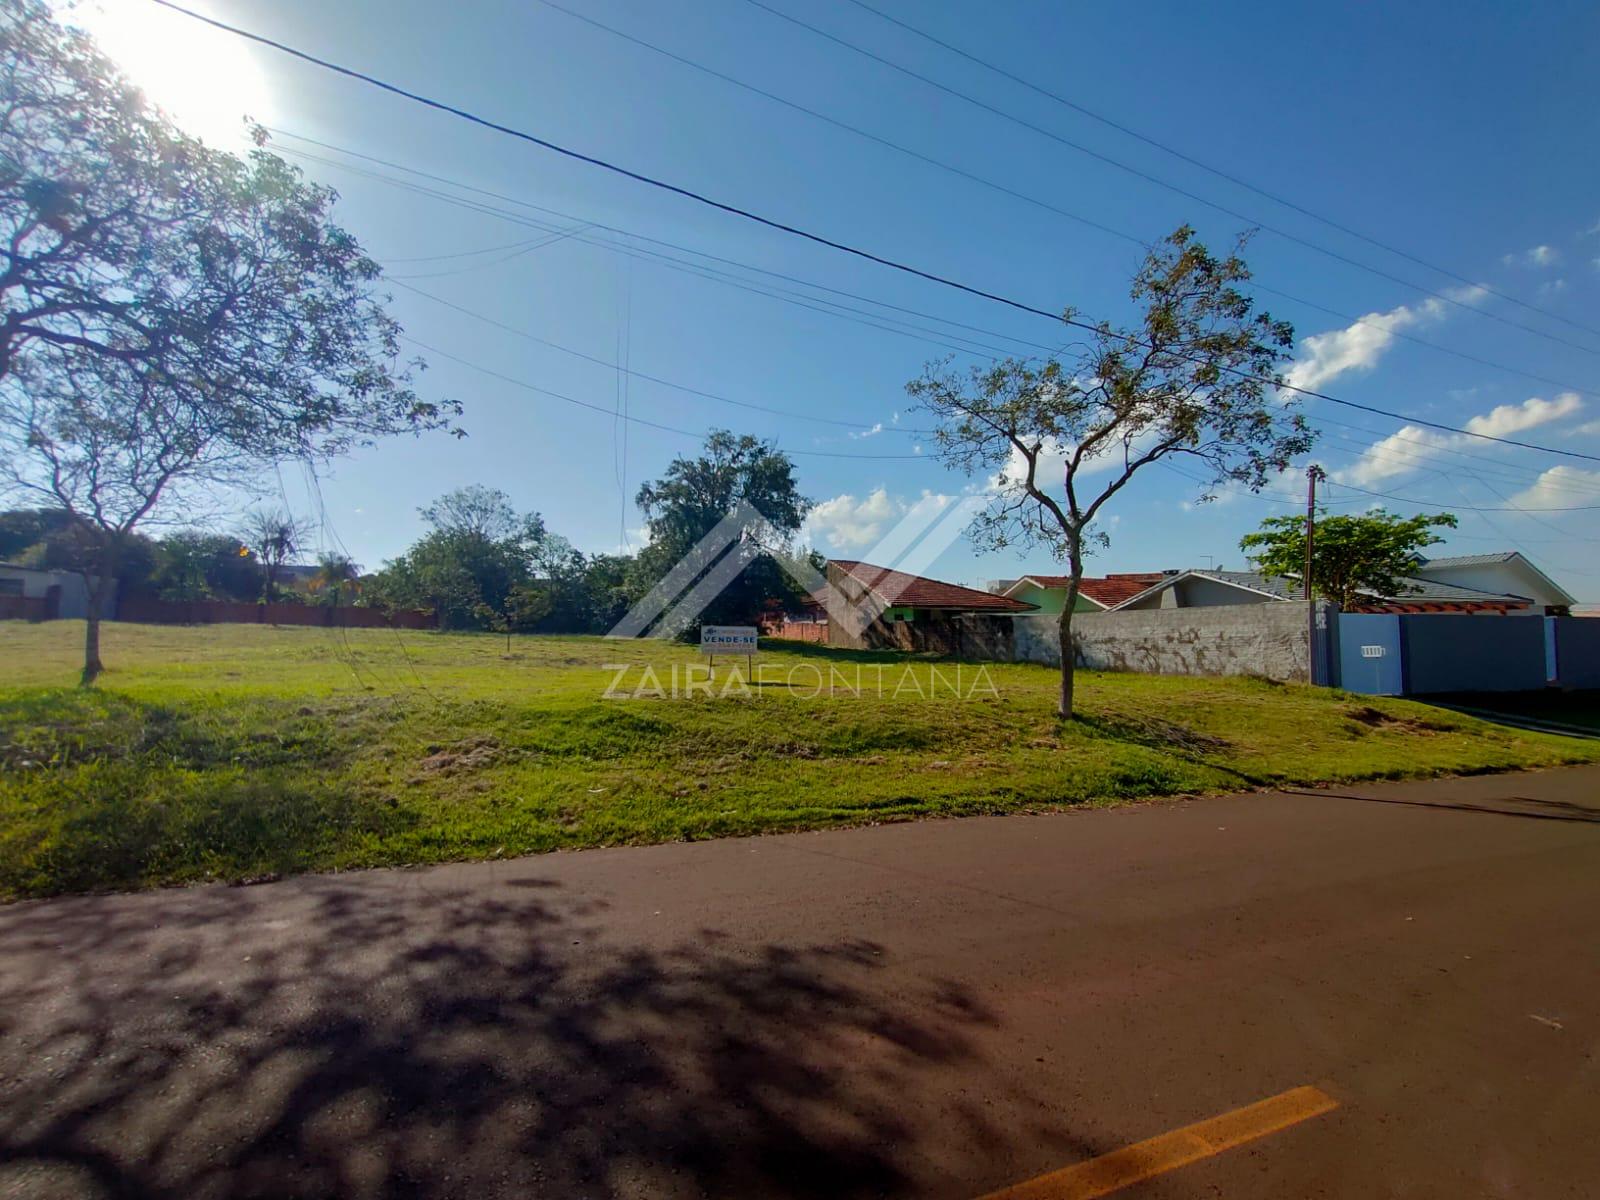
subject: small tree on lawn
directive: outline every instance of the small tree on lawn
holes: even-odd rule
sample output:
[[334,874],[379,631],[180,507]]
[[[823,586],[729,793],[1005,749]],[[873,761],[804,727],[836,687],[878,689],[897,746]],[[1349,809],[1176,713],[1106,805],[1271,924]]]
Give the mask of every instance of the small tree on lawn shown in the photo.
[[[1311,569],[1313,590],[1348,611],[1361,605],[1364,596],[1400,596],[1418,589],[1404,580],[1419,566],[1420,550],[1445,540],[1432,530],[1457,527],[1457,518],[1451,513],[1419,514],[1405,519],[1380,508],[1363,513],[1332,516],[1319,512],[1314,537]],[[1239,545],[1259,571],[1271,577],[1300,579],[1305,570],[1306,524],[1303,516],[1285,515],[1264,519],[1258,531],[1242,537]]]
[[1144,468],[1162,460],[1182,459],[1204,470],[1203,500],[1225,483],[1255,490],[1310,447],[1312,435],[1291,401],[1278,394],[1278,368],[1293,345],[1293,329],[1255,308],[1240,288],[1251,276],[1238,251],[1218,259],[1183,226],[1151,251],[1132,282],[1131,297],[1143,312],[1136,329],[1098,324],[1074,360],[1007,361],[957,374],[947,363],[931,364],[907,391],[940,422],[934,436],[939,460],[972,473],[989,471],[993,502],[974,524],[971,535],[985,549],[1044,544],[1069,565],[1069,586],[1059,625],[1061,652],[1060,716],[1073,715],[1074,660],[1071,626],[1088,547],[1105,540],[1092,529],[1107,504]]
[[480,617],[492,630],[505,633],[507,656],[511,653],[513,634],[530,630],[551,613],[553,606],[552,598],[547,588],[531,583],[517,585],[511,588],[497,607],[479,605],[477,610]]

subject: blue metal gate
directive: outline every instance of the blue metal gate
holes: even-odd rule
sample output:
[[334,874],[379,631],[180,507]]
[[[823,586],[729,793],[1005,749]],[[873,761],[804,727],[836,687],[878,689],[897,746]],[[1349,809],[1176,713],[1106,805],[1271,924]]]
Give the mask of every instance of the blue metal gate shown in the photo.
[[1340,673],[1339,686],[1348,691],[1377,695],[1402,695],[1405,690],[1404,666],[1399,616],[1394,614],[1356,614],[1340,613],[1338,639]]

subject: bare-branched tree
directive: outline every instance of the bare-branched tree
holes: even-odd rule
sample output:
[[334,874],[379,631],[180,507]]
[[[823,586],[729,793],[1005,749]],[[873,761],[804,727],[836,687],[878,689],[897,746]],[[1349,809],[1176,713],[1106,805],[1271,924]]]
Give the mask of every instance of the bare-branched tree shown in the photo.
[[1105,507],[1143,468],[1164,460],[1183,460],[1198,468],[1202,500],[1226,484],[1256,490],[1311,446],[1312,433],[1280,388],[1278,370],[1293,343],[1292,327],[1259,311],[1241,288],[1251,276],[1239,251],[1218,259],[1183,226],[1150,252],[1133,280],[1131,298],[1143,311],[1138,327],[1086,326],[1087,340],[1074,360],[1008,360],[959,374],[947,362],[932,364],[907,387],[920,408],[937,417],[936,452],[943,463],[986,476],[994,500],[970,531],[982,548],[1043,545],[1068,563],[1070,580],[1059,626],[1061,654],[1060,716],[1072,716],[1075,659],[1070,631],[1088,548],[1105,539],[1093,530]]
[[243,543],[254,553],[261,572],[262,586],[261,598],[269,603],[277,599],[279,582],[285,566],[299,551],[306,532],[304,522],[286,509],[264,508],[247,513],[240,532]]

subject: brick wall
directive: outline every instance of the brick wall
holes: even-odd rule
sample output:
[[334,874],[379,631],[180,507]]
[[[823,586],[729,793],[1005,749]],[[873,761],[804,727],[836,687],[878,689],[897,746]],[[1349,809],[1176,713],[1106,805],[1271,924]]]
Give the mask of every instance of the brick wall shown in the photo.
[[432,614],[412,612],[387,613],[380,609],[355,606],[308,605],[280,603],[266,604],[209,600],[182,602],[128,595],[118,605],[117,620],[130,622],[160,624],[246,623],[327,627],[393,627],[417,629],[433,628],[436,623]]

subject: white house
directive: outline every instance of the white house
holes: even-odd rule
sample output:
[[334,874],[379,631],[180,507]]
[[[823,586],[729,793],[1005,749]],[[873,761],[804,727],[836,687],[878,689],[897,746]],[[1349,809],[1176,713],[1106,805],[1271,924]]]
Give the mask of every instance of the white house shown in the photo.
[[[55,616],[65,619],[83,619],[88,614],[88,590],[84,577],[75,571],[37,569],[8,563],[0,563],[0,595],[45,599],[54,593],[58,598]],[[113,584],[102,608],[102,619],[110,619],[115,616],[117,587]]]
[[[1220,606],[1305,600],[1298,578],[1280,579],[1253,572],[1192,570],[1172,574],[1113,607],[1112,611]],[[1360,608],[1368,612],[1446,613],[1512,615],[1543,613],[1530,597],[1502,592],[1494,592],[1413,575],[1402,580],[1406,591],[1393,597],[1373,595]]]
[[1421,579],[1488,592],[1511,594],[1530,598],[1536,611],[1546,615],[1564,615],[1577,601],[1517,550],[1495,553],[1424,559],[1413,573]]

